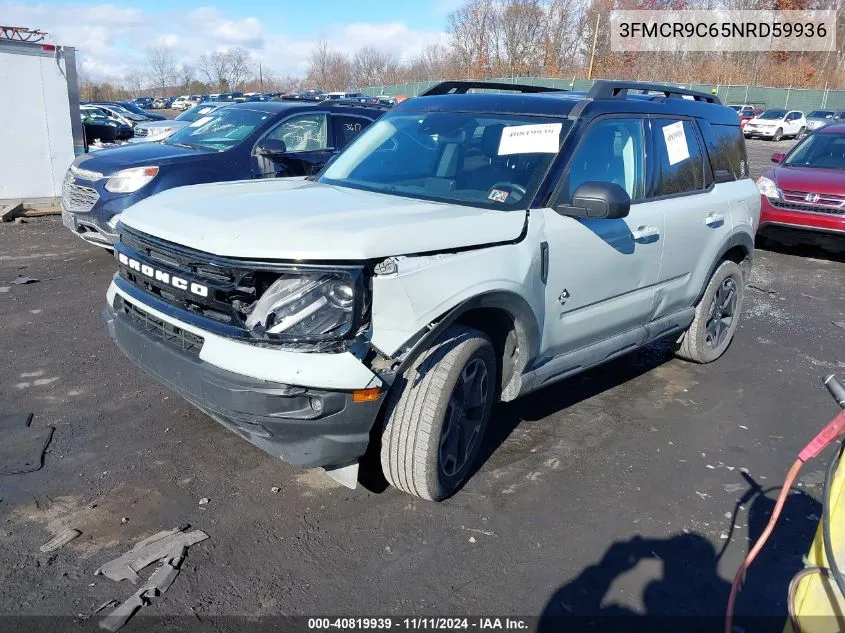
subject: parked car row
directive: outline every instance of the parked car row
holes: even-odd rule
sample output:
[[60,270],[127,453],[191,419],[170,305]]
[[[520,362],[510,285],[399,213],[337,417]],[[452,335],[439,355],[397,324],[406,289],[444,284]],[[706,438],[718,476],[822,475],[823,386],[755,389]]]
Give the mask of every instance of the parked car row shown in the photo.
[[787,137],[801,139],[805,134],[833,124],[845,122],[845,111],[833,109],[827,110],[815,110],[806,115],[801,111],[776,108],[766,110],[749,104],[738,104],[729,106],[738,113],[743,131],[746,138],[765,138],[776,141]]
[[[82,238],[115,251],[118,263],[104,313],[111,336],[128,357],[226,427],[282,460],[305,467],[320,466],[344,485],[355,486],[360,458],[376,440],[387,481],[412,495],[438,500],[453,494],[471,473],[495,402],[514,399],[663,337],[674,339],[678,356],[703,364],[720,358],[736,333],[756,234],[792,223],[845,239],[845,126],[828,125],[807,136],[765,176],[751,182],[739,113],[721,105],[716,96],[683,89],[601,81],[585,94],[518,85],[445,82],[394,108],[337,100],[285,99],[277,101],[227,104],[183,126],[162,142],[131,145],[77,158],[64,180],[63,223]],[[520,93],[468,93],[479,86]]]

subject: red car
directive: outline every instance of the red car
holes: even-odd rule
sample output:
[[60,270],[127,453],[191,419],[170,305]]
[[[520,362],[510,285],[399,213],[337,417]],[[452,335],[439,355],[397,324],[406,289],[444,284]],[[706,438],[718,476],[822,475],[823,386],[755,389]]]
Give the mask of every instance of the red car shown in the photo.
[[730,108],[736,111],[740,119],[740,125],[741,129],[744,129],[746,124],[753,118],[759,115],[763,110],[760,108],[744,104],[742,105],[731,105]]
[[758,236],[775,238],[784,243],[822,243],[837,250],[845,250],[845,125],[830,125],[810,134],[792,148],[789,153],[774,153],[771,159],[776,164],[756,181],[762,197],[761,215]]

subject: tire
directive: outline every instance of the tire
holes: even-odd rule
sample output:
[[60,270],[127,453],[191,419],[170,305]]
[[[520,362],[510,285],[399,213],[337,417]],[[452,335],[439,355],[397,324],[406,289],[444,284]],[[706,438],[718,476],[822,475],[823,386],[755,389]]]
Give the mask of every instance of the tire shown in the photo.
[[[725,260],[719,265],[714,272],[700,301],[696,307],[694,319],[687,331],[680,338],[676,355],[686,360],[704,364],[717,360],[729,347],[738,324],[744,296],[744,282],[742,270],[735,262]],[[723,316],[718,324],[713,317],[720,311]],[[732,286],[735,295],[732,300],[726,294]],[[730,312],[730,322],[725,323],[726,312]],[[725,304],[720,308],[716,308],[719,303]]]
[[[492,344],[483,332],[463,326],[450,326],[412,365],[395,383],[387,403],[381,448],[381,463],[385,478],[391,485],[412,495],[429,500],[441,500],[455,493],[471,471],[484,436],[494,400],[497,396],[497,364]],[[471,381],[470,388],[482,404],[464,408],[464,375]]]
[[802,126],[799,131],[795,138],[797,139],[795,140],[799,140],[803,139],[806,134],[806,128]]
[[775,133],[772,137],[771,140],[776,142],[781,140],[783,137],[783,132],[782,128],[778,128]]

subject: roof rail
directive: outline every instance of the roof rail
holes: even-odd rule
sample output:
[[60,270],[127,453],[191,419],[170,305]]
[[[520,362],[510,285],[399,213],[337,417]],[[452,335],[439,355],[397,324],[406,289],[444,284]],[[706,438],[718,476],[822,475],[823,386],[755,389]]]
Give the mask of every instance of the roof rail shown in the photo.
[[472,89],[490,89],[526,93],[559,92],[563,91],[562,89],[533,85],[504,83],[480,81],[445,81],[433,86],[418,96],[428,96],[450,94],[465,94]]
[[600,99],[625,98],[629,89],[645,93],[654,92],[662,93],[665,98],[689,96],[698,101],[703,101],[721,105],[721,100],[715,95],[684,88],[678,88],[661,84],[644,83],[640,82],[605,80],[597,80],[587,94],[587,99]]
[[356,107],[390,109],[390,105],[372,102],[363,102],[352,99],[339,99],[335,100],[323,100],[321,104],[333,107]]

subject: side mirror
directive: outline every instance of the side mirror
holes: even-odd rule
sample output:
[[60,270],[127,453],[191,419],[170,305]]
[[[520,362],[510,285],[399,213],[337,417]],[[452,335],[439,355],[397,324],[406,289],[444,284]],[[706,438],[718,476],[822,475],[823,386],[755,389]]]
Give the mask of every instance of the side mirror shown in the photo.
[[623,188],[615,183],[588,181],[578,186],[573,195],[571,205],[562,204],[555,206],[555,211],[565,216],[611,219],[625,218],[629,213],[631,201],[629,196]]
[[771,162],[776,163],[780,163],[784,160],[785,156],[785,152],[777,152],[772,154],[771,158]]
[[261,156],[268,158],[276,158],[284,155],[287,151],[286,145],[281,139],[269,138],[264,138],[258,145],[256,149],[256,153]]

